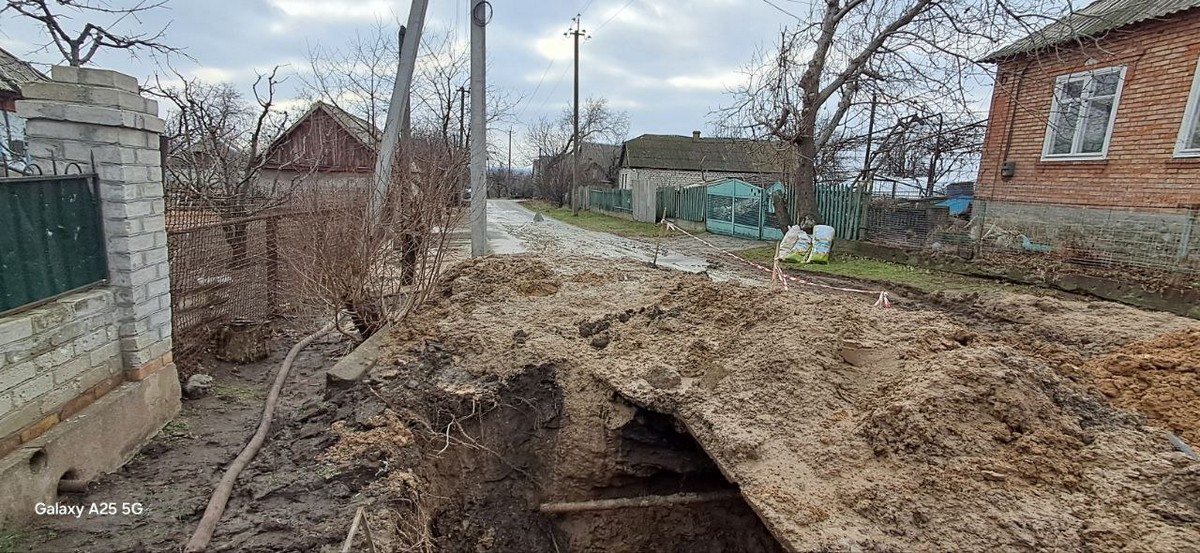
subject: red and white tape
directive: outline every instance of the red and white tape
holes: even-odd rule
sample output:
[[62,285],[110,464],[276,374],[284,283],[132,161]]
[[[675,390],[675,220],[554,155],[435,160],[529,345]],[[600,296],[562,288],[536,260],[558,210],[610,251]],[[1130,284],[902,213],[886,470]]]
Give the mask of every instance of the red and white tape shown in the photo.
[[670,229],[682,233],[715,250],[727,256],[761,270],[770,274],[772,283],[778,278],[786,290],[788,281],[810,286],[846,292],[878,296],[874,306],[883,307],[892,307],[887,291],[876,291],[833,286],[803,279],[784,273],[776,260],[773,269],[736,255],[678,227],[669,221],[664,219],[663,223]]

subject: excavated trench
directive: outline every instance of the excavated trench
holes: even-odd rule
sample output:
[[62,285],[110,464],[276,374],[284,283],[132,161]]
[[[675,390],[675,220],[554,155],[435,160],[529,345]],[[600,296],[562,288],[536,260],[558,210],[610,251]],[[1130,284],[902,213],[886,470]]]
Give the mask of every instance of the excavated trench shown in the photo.
[[771,552],[784,551],[698,443],[673,416],[637,407],[593,379],[560,374],[553,365],[530,367],[504,381],[491,377],[474,379],[448,361],[441,362],[425,353],[422,374],[400,375],[405,384],[380,386],[392,405],[407,405],[429,424],[417,433],[409,455],[387,462],[407,466],[414,476],[416,492],[392,504],[401,515],[397,528],[410,528],[402,542],[423,542],[431,551],[564,552]]

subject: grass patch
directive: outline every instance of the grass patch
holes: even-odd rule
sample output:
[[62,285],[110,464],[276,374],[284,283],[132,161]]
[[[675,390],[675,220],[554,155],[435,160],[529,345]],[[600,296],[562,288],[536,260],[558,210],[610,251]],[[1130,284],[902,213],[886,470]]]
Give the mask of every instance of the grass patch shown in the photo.
[[572,215],[570,207],[557,208],[547,202],[535,200],[520,202],[526,208],[543,215],[584,229],[609,233],[626,237],[654,237],[661,236],[664,230],[661,226],[583,210],[577,216]]
[[[1035,287],[1011,284],[998,281],[930,270],[924,268],[846,255],[834,255],[828,265],[783,262],[781,266],[790,271],[829,275],[904,285],[926,292],[950,291],[975,292],[1013,291],[1027,293],[1036,293],[1039,289]],[[769,266],[772,262],[775,251],[774,246],[768,246],[735,252],[745,259]]]

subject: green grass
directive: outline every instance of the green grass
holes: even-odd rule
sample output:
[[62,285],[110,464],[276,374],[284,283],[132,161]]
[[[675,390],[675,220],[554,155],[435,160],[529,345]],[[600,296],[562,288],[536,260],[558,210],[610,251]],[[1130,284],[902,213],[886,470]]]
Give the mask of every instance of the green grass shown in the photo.
[[548,217],[589,230],[612,233],[616,235],[628,237],[660,237],[665,230],[661,226],[629,220],[618,217],[605,215],[581,209],[579,215],[572,215],[570,207],[557,208],[546,202],[533,200],[521,202],[524,207]]
[[[992,280],[935,271],[923,268],[853,256],[835,255],[827,265],[783,262],[782,267],[792,272],[805,272],[904,285],[926,292],[950,291],[971,292],[986,292],[1003,290],[1030,293],[1035,293],[1038,289],[1033,287],[1009,284]],[[741,257],[765,265],[771,265],[775,249],[771,246],[735,252]]]

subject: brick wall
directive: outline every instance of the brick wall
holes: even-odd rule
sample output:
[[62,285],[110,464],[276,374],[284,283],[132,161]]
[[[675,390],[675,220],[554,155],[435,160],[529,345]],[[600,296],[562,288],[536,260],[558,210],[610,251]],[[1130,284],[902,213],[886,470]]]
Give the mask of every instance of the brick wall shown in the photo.
[[[52,167],[51,157],[61,170],[68,162],[91,168],[97,175],[110,280],[104,287],[70,294],[47,304],[0,318],[0,457],[43,434],[121,384],[141,381],[165,373],[176,380],[172,356],[171,308],[159,142],[163,121],[157,117],[157,102],[140,97],[135,78],[105,70],[54,67],[52,80],[23,86],[24,100],[17,101],[18,114],[25,118],[29,153],[42,168]],[[177,381],[174,398],[165,399],[178,408]]]
[[[1174,150],[1200,54],[1200,10],[1193,9],[1175,16],[1122,28],[1089,47],[1067,46],[1036,58],[1023,57],[999,64],[976,193],[978,197],[999,201],[1053,203],[1078,206],[1135,208],[1140,209],[1177,208],[1179,204],[1200,203],[1200,159],[1175,159]],[[1076,72],[1125,64],[1127,69],[1106,160],[1097,161],[1041,161],[1051,104],[1055,77]],[[1017,163],[1015,176],[1007,180],[1000,178],[1001,165],[1005,160]]]
[[[995,225],[1082,258],[1170,269],[1200,270],[1195,212],[1180,206],[1200,203],[1200,158],[1175,158],[1175,148],[1200,54],[1200,10],[1192,10],[1168,18],[1128,26],[1090,44],[1065,46],[1037,57],[1023,56],[999,64],[976,192],[977,204],[973,215],[987,226]],[[1122,65],[1127,68],[1106,157],[1102,160],[1042,160],[1056,76]],[[1004,161],[1015,162],[1015,175],[1008,180],[999,176]]]

